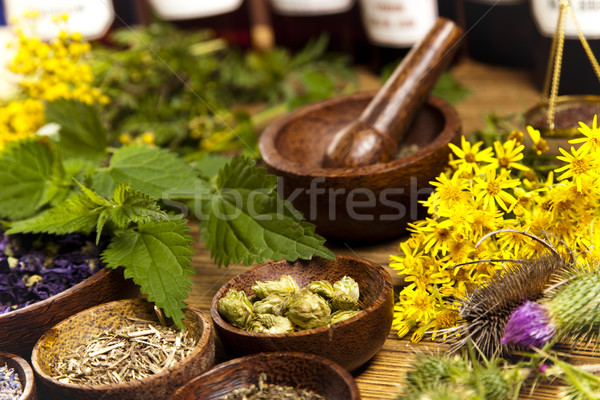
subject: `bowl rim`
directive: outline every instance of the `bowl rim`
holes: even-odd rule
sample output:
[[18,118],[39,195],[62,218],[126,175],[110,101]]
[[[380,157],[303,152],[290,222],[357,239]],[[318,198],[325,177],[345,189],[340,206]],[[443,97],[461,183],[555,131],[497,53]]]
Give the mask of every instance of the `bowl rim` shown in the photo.
[[78,293],[83,290],[87,290],[89,285],[103,279],[110,274],[114,274],[119,271],[103,266],[87,278],[76,284],[48,298],[29,305],[0,315],[0,324],[5,320],[11,320],[20,316],[20,315],[38,312],[45,312],[48,307],[53,303],[64,298]]
[[226,370],[239,365],[244,365],[258,359],[267,359],[275,357],[279,357],[298,358],[315,361],[325,365],[335,373],[340,376],[350,391],[352,396],[347,400],[360,400],[360,392],[352,374],[335,362],[322,356],[314,354],[291,351],[276,351],[274,352],[262,352],[248,355],[232,359],[228,361],[218,364],[194,378],[184,385],[180,387],[173,393],[172,398],[177,400],[177,396],[184,392],[188,387],[222,370]]
[[[25,386],[23,387],[23,391],[19,399],[28,400],[35,392],[35,379],[32,367],[25,359],[15,354],[7,352],[0,351],[0,363],[5,363],[7,359],[11,359],[13,361],[17,363],[22,370],[25,376]],[[20,375],[21,380],[24,379]]]
[[368,265],[372,269],[376,271],[384,280],[383,290],[377,296],[373,303],[356,315],[333,325],[286,333],[276,333],[278,334],[249,332],[231,325],[222,318],[219,313],[217,307],[218,300],[225,294],[225,289],[228,289],[244,275],[269,266],[275,264],[284,263],[288,263],[292,264],[298,261],[290,262],[285,260],[263,263],[237,275],[221,286],[213,298],[210,305],[210,315],[215,325],[233,334],[257,338],[276,338],[299,337],[327,332],[334,327],[334,329],[339,329],[361,319],[366,318],[366,315],[384,305],[393,289],[393,285],[391,277],[384,267],[374,262],[361,258],[347,255],[335,254],[336,258],[333,262],[339,259],[345,259]]
[[117,388],[134,387],[144,385],[169,375],[175,366],[181,366],[190,362],[195,355],[202,353],[209,349],[213,335],[213,329],[209,319],[203,312],[191,306],[187,306],[188,310],[196,315],[202,323],[203,331],[195,347],[183,360],[171,367],[164,369],[158,373],[150,375],[142,379],[132,380],[117,384],[87,385],[67,383],[63,383],[45,373],[39,366],[38,358],[39,348],[53,330],[69,322],[74,318],[85,313],[89,313],[101,308],[107,308],[114,307],[121,303],[130,302],[152,304],[143,298],[139,297],[137,298],[117,300],[105,303],[86,309],[67,318],[52,327],[40,337],[33,348],[31,355],[31,363],[36,375],[45,381],[61,387],[77,390],[94,391],[98,391],[105,392]]
[[287,174],[308,177],[352,178],[389,173],[409,166],[416,162],[423,161],[442,148],[446,147],[461,131],[462,123],[457,111],[452,105],[443,99],[435,96],[430,96],[424,103],[438,110],[445,119],[444,129],[428,144],[416,152],[405,157],[385,163],[378,163],[356,168],[311,168],[299,167],[281,155],[277,149],[276,143],[278,135],[282,128],[293,120],[299,119],[316,110],[326,106],[333,107],[342,102],[349,100],[357,101],[363,99],[373,97],[376,92],[366,91],[314,102],[303,106],[278,119],[265,128],[259,139],[259,150],[263,160],[269,167]]

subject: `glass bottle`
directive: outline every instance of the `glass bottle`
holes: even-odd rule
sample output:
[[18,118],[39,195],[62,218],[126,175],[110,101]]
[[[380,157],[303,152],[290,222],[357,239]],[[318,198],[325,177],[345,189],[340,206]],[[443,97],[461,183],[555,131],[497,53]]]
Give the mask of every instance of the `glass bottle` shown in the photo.
[[[600,83],[595,73],[578,37],[576,28],[569,13],[566,26],[561,74],[558,91],[559,95],[578,94],[600,94]],[[536,40],[533,55],[534,59],[533,66],[533,81],[539,89],[543,89],[552,41],[558,18],[559,0],[532,0],[531,6],[536,30]],[[584,35],[588,42],[592,51],[597,59],[600,58],[600,0],[570,0],[570,4],[573,10]]]
[[270,0],[271,16],[277,45],[286,47],[294,50],[298,50],[304,47],[307,41],[324,33],[329,36],[329,42],[328,51],[341,52],[351,55],[357,60],[365,53],[366,40],[363,29],[360,23],[360,14],[358,6],[355,0]]
[[425,36],[438,18],[437,0],[360,0],[363,24],[369,41],[371,45],[371,59],[369,64],[374,71],[378,73],[386,66],[397,61],[405,56],[413,45]]
[[249,0],[245,2],[240,0],[148,0],[150,6],[156,13],[159,18],[173,23],[180,28],[201,29],[212,29],[218,37],[222,37],[232,44],[244,47],[250,47],[250,30],[249,13],[247,4]]
[[529,0],[463,0],[462,11],[464,15],[465,30],[467,34],[466,39],[467,52],[473,59],[487,63],[498,65],[521,67],[531,67],[534,31],[529,4]]

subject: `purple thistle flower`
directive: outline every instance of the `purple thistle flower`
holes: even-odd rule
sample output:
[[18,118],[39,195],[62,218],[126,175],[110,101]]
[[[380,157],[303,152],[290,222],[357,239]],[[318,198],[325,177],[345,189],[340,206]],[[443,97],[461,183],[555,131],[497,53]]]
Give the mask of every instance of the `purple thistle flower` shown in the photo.
[[505,326],[504,335],[501,340],[502,345],[511,344],[526,347],[543,347],[547,342],[551,340],[556,331],[556,326],[551,320],[543,306],[535,302],[527,301],[512,312]]

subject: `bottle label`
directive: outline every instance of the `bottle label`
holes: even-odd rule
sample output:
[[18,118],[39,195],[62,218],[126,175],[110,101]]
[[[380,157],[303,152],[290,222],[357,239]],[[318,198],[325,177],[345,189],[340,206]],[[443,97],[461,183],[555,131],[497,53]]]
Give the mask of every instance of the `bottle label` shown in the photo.
[[499,6],[509,5],[520,4],[525,3],[526,0],[467,0],[467,2],[471,3],[488,4],[494,6],[498,5]]
[[[43,40],[50,40],[58,36],[59,31],[64,29],[70,32],[78,32],[85,38],[89,40],[96,39],[104,36],[112,24],[115,17],[112,2],[104,0],[4,0],[7,21],[15,20],[22,20],[24,15],[31,12],[39,13],[35,25],[35,35]],[[68,15],[67,21],[54,22],[54,17]]]
[[239,8],[244,0],[149,0],[150,5],[160,18],[166,20],[181,20],[206,17],[232,12]]
[[352,7],[354,0],[271,0],[271,5],[276,12],[282,15],[297,16],[306,15],[324,15],[342,13],[348,10]]
[[368,39],[375,44],[391,47],[410,47],[423,38],[435,23],[438,17],[437,2],[433,0],[361,0],[362,17]]
[[[586,39],[596,39],[600,38],[600,0],[571,0],[570,3],[582,31]],[[532,6],[533,16],[538,29],[542,35],[549,37],[553,36],[555,32],[559,13],[559,0],[532,0]],[[565,37],[569,39],[577,39],[578,35],[576,27],[569,12],[566,17]]]

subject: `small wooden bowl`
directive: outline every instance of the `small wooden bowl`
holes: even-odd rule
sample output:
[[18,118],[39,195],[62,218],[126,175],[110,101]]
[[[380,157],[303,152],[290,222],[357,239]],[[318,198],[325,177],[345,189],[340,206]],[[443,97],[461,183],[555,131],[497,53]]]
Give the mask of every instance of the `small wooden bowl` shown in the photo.
[[13,354],[4,352],[0,352],[0,366],[6,364],[8,368],[12,368],[18,375],[23,388],[23,392],[19,400],[37,400],[37,394],[34,376],[32,369],[25,359]]
[[270,172],[283,178],[283,196],[292,201],[295,207],[304,213],[304,217],[315,224],[319,233],[328,238],[348,241],[373,242],[400,236],[405,232],[407,223],[422,218],[427,214],[418,201],[426,199],[431,191],[430,181],[434,180],[447,164],[450,151],[448,143],[457,142],[461,131],[461,121],[455,109],[442,99],[430,97],[418,113],[403,142],[403,146],[418,145],[420,150],[407,156],[388,162],[356,168],[323,168],[322,164],[326,149],[337,131],[357,118],[372,98],[373,93],[357,93],[307,105],[298,109],[268,126],[259,138],[259,146],[262,157]]
[[122,326],[127,322],[126,316],[157,321],[152,304],[142,298],[116,301],[100,305],[77,314],[53,327],[42,336],[34,347],[31,358],[32,364],[43,399],[49,399],[110,400],[155,400],[166,399],[174,390],[213,365],[215,355],[213,330],[209,319],[199,311],[188,308],[185,313],[184,325],[197,340],[197,344],[190,354],[177,364],[159,373],[140,380],[126,382],[121,384],[92,386],[62,383],[51,377],[51,364],[57,358],[104,331]]
[[[281,351],[295,351],[314,354],[330,359],[350,371],[354,370],[365,363],[377,353],[389,335],[393,318],[393,290],[391,277],[383,267],[372,262],[348,256],[338,255],[336,260],[327,260],[316,257],[309,261],[301,260],[294,262],[281,261],[263,264],[237,276],[225,284],[214,297],[211,304],[211,314],[217,333],[227,352],[233,356],[240,356],[255,353]],[[325,327],[283,334],[271,334],[248,332],[233,326],[223,320],[217,309],[218,301],[231,289],[243,290],[249,296],[253,293],[251,287],[258,281],[275,280],[285,274],[292,276],[300,287],[305,287],[313,281],[320,280],[336,281],[347,275],[353,278],[359,284],[360,294],[359,303],[363,311],[350,319]]]
[[62,320],[88,308],[106,302],[130,297],[137,293],[136,289],[131,280],[124,280],[122,270],[111,270],[103,267],[93,275],[76,285],[60,293],[40,302],[0,315],[0,349],[28,357],[34,345],[44,332]]
[[232,360],[217,366],[197,377],[176,391],[170,400],[219,400],[235,389],[247,388],[253,384],[257,385],[261,373],[265,373],[267,377],[267,383],[309,390],[324,397],[328,400],[360,400],[360,395],[353,377],[344,369],[330,360],[315,355],[295,352],[276,352],[255,354]]

